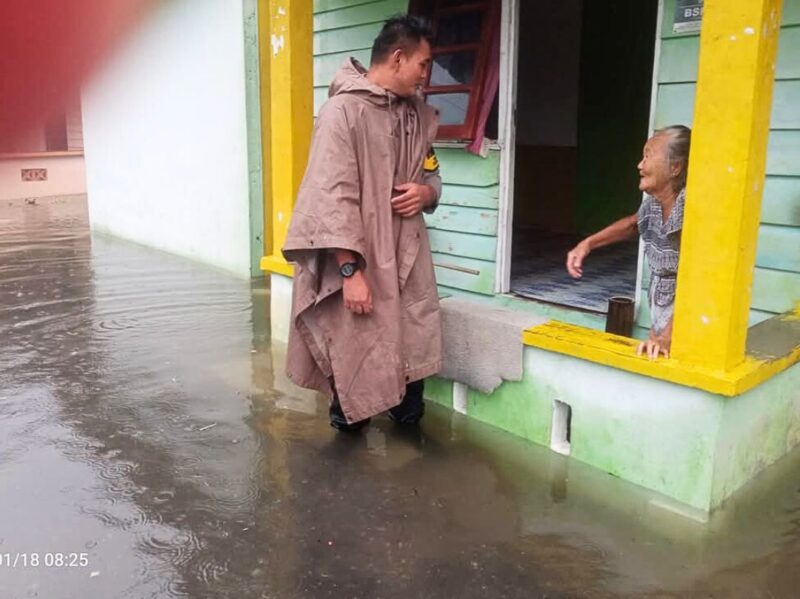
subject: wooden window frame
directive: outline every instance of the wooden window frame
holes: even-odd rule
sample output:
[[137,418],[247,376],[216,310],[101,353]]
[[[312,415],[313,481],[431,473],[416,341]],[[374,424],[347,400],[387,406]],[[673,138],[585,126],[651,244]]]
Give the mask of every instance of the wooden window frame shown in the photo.
[[500,0],[482,0],[466,1],[460,5],[439,8],[438,1],[424,0],[412,0],[409,9],[411,13],[427,17],[431,22],[435,39],[438,34],[440,24],[443,18],[456,14],[481,11],[483,15],[480,37],[478,42],[446,46],[433,45],[431,49],[433,57],[444,54],[449,54],[461,51],[473,51],[475,56],[475,65],[471,83],[442,86],[431,86],[432,67],[429,71],[423,91],[426,97],[448,93],[467,93],[469,97],[467,110],[463,124],[440,125],[437,134],[437,140],[446,140],[471,141],[476,137],[480,104],[480,100],[483,95],[488,67],[492,29],[499,26],[492,17],[492,3]]

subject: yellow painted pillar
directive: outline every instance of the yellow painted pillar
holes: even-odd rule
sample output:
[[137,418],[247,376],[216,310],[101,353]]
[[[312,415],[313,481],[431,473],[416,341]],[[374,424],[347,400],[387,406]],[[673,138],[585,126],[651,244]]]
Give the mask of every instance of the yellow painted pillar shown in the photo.
[[280,250],[285,241],[294,201],[306,167],[313,122],[313,0],[268,0],[269,35],[267,51],[269,58],[269,99],[270,169],[268,174],[270,195],[267,211],[270,221],[270,253],[262,261],[262,270],[291,275],[292,270],[282,257]]
[[729,371],[744,359],[762,192],[764,184],[767,146],[777,47],[781,18],[782,0],[706,0],[700,42],[700,54],[692,145],[691,149],[673,334],[672,355],[679,360],[717,370]]

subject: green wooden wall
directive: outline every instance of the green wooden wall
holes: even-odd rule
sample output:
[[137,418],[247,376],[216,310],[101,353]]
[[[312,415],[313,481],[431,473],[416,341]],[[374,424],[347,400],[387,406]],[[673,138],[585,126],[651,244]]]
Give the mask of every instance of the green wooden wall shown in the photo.
[[[426,217],[429,229],[437,280],[444,293],[470,292],[488,296],[493,295],[498,224],[499,178],[499,152],[493,152],[485,159],[468,154],[463,148],[437,148],[444,186],[440,205],[435,214]],[[327,98],[328,86],[338,68],[350,55],[368,65],[371,46],[385,19],[394,14],[407,10],[408,0],[314,0],[314,96],[315,114]]]
[[[764,192],[751,307],[751,324],[792,308],[800,298],[800,0],[784,0],[783,21],[779,45],[767,162],[767,177]],[[672,124],[692,125],[699,49],[699,35],[677,35],[672,33],[675,0],[665,0],[655,117],[656,128]],[[638,323],[649,327],[649,316],[645,308]],[[688,201],[703,201],[691,197]]]
[[468,153],[462,148],[437,148],[444,187],[440,205],[433,215],[426,215],[432,249],[437,280],[443,291],[460,290],[487,295],[494,294],[495,264],[498,230],[499,174],[500,151],[491,151],[486,159]]

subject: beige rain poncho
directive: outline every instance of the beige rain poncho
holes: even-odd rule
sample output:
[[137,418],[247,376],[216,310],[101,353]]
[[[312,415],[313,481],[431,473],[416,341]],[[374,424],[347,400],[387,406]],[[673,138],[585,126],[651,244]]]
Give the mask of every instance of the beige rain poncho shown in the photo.
[[[393,214],[390,203],[395,185],[411,182],[431,184],[440,194],[441,182],[437,172],[426,172],[422,165],[436,134],[438,119],[435,110],[416,97],[404,99],[369,82],[361,65],[351,59],[339,70],[330,88],[330,98],[320,111],[314,132],[307,170],[298,195],[283,252],[287,260],[295,263],[292,318],[288,347],[287,374],[296,384],[331,394],[331,377],[335,383],[342,409],[349,422],[358,421],[394,407],[402,400],[406,384],[437,373],[441,366],[441,321],[429,241],[422,214],[406,219]],[[342,280],[333,251],[334,247],[357,252],[373,297],[373,313],[358,316],[343,308]]]

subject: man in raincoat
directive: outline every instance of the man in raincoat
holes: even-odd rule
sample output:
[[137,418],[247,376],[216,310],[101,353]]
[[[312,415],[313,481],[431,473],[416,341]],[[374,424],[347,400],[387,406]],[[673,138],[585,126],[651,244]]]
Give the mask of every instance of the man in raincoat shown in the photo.
[[372,416],[387,410],[395,422],[415,425],[424,415],[423,380],[441,369],[441,320],[430,247],[422,212],[434,210],[442,188],[432,144],[438,127],[438,114],[418,95],[431,63],[431,32],[425,20],[409,15],[399,15],[388,20],[374,43],[369,71],[350,58],[337,73],[316,122],[307,169],[299,192],[283,252],[287,260],[295,263],[292,312],[287,365],[288,376],[298,385],[327,393],[331,398],[331,425],[340,430],[359,430]]

